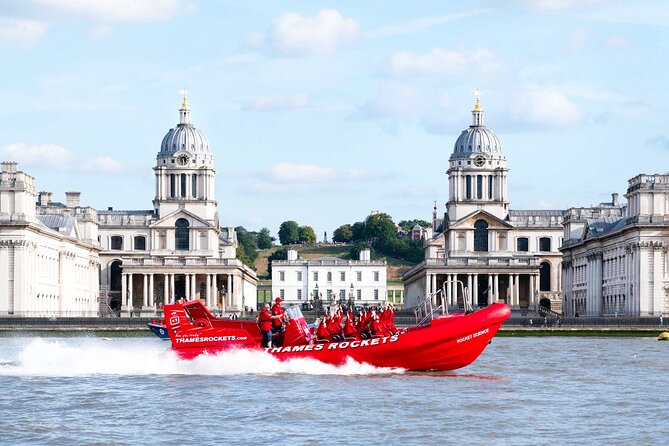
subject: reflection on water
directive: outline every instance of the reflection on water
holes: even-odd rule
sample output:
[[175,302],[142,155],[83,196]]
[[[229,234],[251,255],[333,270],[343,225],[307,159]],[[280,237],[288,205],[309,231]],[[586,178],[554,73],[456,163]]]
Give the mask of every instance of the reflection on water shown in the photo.
[[149,338],[100,340],[93,338],[44,339],[30,338],[1,338],[0,348],[0,428],[2,444],[132,444],[149,441],[164,444],[320,444],[333,442],[348,444],[474,444],[478,445],[537,444],[659,444],[666,439],[666,368],[669,363],[669,343],[656,342],[654,338],[496,338],[476,362],[461,371],[420,373],[381,369],[353,363],[339,368],[306,360],[283,364],[264,354],[247,352],[207,357],[190,362],[177,360],[165,343]]

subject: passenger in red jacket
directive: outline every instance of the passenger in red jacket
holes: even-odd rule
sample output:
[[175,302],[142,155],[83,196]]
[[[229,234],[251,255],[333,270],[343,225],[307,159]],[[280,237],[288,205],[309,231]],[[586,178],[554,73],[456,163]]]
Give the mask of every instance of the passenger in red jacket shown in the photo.
[[258,323],[259,327],[262,337],[262,341],[261,345],[263,348],[267,348],[271,347],[272,335],[272,324],[273,320],[280,318],[282,316],[274,316],[270,314],[270,308],[269,303],[265,303],[263,309],[258,316]]

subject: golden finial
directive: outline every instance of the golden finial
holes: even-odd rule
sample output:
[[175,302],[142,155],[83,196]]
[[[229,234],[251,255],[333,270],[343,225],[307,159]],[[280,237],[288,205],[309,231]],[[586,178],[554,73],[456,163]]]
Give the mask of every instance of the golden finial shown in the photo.
[[480,91],[477,89],[473,91],[472,94],[476,98],[476,102],[474,107],[474,111],[481,111],[480,98],[479,100],[480,95]]
[[182,109],[188,109],[187,97],[188,91],[186,88],[184,88],[180,90],[180,94],[183,96]]

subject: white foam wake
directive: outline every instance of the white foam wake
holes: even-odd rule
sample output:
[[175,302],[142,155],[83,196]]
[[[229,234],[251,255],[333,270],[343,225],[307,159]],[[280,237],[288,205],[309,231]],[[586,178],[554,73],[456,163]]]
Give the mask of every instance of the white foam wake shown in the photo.
[[0,364],[0,375],[9,376],[80,376],[105,374],[114,375],[173,375],[177,374],[192,375],[282,374],[337,375],[360,375],[398,373],[402,370],[374,367],[351,360],[343,366],[334,366],[310,359],[298,359],[282,362],[264,351],[237,350],[211,355],[202,355],[192,360],[180,360],[165,343],[132,343],[127,340],[110,342],[96,338],[71,340],[61,340],[36,338],[18,348],[13,355],[2,352],[3,360]]

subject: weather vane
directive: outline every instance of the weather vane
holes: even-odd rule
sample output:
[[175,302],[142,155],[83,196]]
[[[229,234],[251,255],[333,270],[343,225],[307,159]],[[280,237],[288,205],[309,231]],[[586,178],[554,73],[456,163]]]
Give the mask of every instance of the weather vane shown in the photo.
[[188,104],[187,103],[187,94],[190,92],[185,88],[183,88],[179,90],[180,94],[184,97],[183,98],[182,108],[187,108]]

